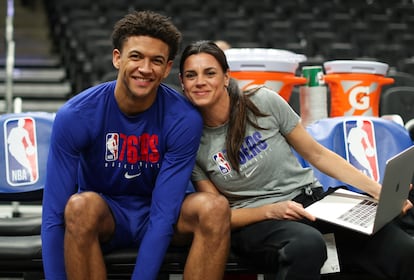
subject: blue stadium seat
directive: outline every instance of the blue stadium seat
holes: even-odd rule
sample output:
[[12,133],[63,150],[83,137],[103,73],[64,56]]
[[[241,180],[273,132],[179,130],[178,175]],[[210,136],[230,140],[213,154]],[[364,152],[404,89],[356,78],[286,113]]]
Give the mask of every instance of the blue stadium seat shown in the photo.
[[[49,148],[51,131],[55,113],[34,112],[32,113],[23,113],[5,114],[0,116],[0,146],[2,150],[0,154],[0,199],[3,203],[26,202],[28,206],[35,206],[40,207],[44,188],[46,173],[46,165]],[[23,213],[18,210],[22,205],[18,207],[12,207],[12,213],[1,213],[5,216],[0,217],[0,276],[14,276],[17,270],[25,279],[42,279],[41,244],[40,232],[41,224],[41,211]]]
[[[320,143],[324,146],[335,152],[366,174],[378,182],[382,182],[385,169],[386,161],[394,155],[412,145],[413,143],[407,130],[402,126],[392,121],[376,117],[351,116],[343,117],[328,118],[317,121],[307,127],[308,132]],[[325,189],[332,187],[345,186],[354,191],[360,192],[359,190],[322,173],[305,161],[301,161],[304,166],[309,166],[314,169],[316,177],[321,182]],[[354,133],[351,129],[358,129],[358,126],[363,132]],[[362,149],[357,153],[354,151],[358,150],[358,144],[362,144]],[[369,145],[363,139],[363,135],[368,137]]]
[[47,158],[49,147],[51,130],[54,117],[54,113],[37,112],[31,113],[5,114],[0,116],[0,146],[4,150],[0,155],[0,200],[5,201],[10,201],[14,200],[18,201],[37,200],[40,198],[38,193],[42,193],[45,182],[46,166]]

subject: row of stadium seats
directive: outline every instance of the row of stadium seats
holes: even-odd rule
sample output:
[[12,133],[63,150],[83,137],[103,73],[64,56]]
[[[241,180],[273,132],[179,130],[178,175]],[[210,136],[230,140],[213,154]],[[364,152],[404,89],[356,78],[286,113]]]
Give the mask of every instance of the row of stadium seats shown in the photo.
[[114,22],[133,9],[151,9],[169,15],[183,33],[184,45],[193,40],[206,39],[225,39],[234,47],[259,47],[285,49],[304,54],[312,61],[323,61],[335,59],[354,59],[358,58],[382,61],[402,71],[409,72],[414,71],[411,58],[414,54],[412,46],[414,42],[414,4],[403,0],[395,1],[347,1],[343,0],[327,1],[306,1],[302,0],[286,1],[251,1],[225,2],[214,0],[205,2],[198,0],[186,1],[182,0],[174,1],[161,0],[145,1],[85,1],[77,0],[45,1],[50,20],[51,32],[57,47],[61,52],[63,61],[71,78],[74,89],[78,91],[100,81],[112,68],[110,57],[111,47],[109,38]]

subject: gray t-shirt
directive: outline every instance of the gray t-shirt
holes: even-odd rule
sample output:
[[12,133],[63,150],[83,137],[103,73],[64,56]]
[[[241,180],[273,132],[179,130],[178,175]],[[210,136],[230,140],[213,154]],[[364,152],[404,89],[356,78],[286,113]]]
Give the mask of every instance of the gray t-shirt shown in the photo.
[[192,176],[193,181],[210,179],[221,193],[227,197],[232,208],[255,207],[280,201],[289,200],[300,194],[306,185],[320,186],[310,168],[303,168],[287,142],[284,136],[293,130],[301,119],[293,110],[284,99],[274,92],[262,87],[251,99],[261,111],[270,116],[257,118],[259,126],[268,130],[258,130],[248,124],[244,141],[240,151],[240,174],[232,168],[226,157],[225,140],[228,124],[216,128],[204,127],[196,163]]

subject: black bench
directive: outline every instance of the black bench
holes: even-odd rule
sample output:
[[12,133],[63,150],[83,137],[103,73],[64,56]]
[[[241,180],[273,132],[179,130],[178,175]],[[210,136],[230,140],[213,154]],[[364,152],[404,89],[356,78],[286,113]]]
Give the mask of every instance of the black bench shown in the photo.
[[[39,216],[31,218],[0,218],[0,277],[7,277],[16,276],[28,280],[37,280],[44,279],[42,258]],[[121,249],[105,255],[105,259],[109,279],[130,279],[135,263],[137,249]],[[182,247],[170,247],[164,259],[160,272],[160,279],[168,279],[168,274],[182,274],[188,253],[188,248]],[[226,273],[250,274],[267,273],[239,258],[235,254],[231,253],[226,264]],[[13,236],[13,227],[17,231]],[[23,235],[25,229],[27,232]]]
[[[0,236],[0,277],[18,277],[27,280],[37,280],[44,279],[43,266],[41,252],[41,242],[40,235],[27,235],[25,236]],[[123,249],[105,255],[105,261],[107,265],[108,279],[130,279],[135,263],[136,253],[136,249]],[[187,248],[175,248],[171,247],[168,251],[164,259],[159,275],[159,280],[168,280],[170,274],[182,274],[187,256]],[[231,252],[226,264],[226,275],[233,274],[246,274],[250,275],[257,274],[263,274],[265,280],[275,279],[271,276],[273,272],[261,269],[240,258]],[[326,280],[343,280],[347,279],[352,280],[362,279],[366,280],[373,279],[379,280],[368,275],[357,272],[341,273],[323,275],[321,279]]]

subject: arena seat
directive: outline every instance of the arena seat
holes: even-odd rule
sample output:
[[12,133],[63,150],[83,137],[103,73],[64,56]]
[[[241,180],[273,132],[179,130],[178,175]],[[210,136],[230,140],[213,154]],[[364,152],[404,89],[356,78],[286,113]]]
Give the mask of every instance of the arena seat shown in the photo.
[[391,87],[385,90],[381,96],[380,103],[380,111],[381,115],[388,114],[396,114],[400,115],[405,123],[409,121],[414,118],[414,85],[412,86],[399,86]]
[[[315,122],[306,127],[308,131],[319,143],[340,155],[360,170],[378,182],[382,182],[386,161],[391,157],[412,145],[413,143],[407,130],[401,125],[389,120],[377,117],[357,116],[348,116],[346,117],[325,118]],[[342,186],[346,186],[351,190],[361,192],[357,189],[324,174],[305,161],[302,164],[314,169],[315,175],[325,188]],[[362,152],[357,153],[353,153],[358,144],[362,144]],[[363,132],[355,133],[351,130],[361,128]],[[366,134],[366,140],[362,135]],[[361,154],[364,157],[360,158]]]
[[[5,153],[0,153],[0,199],[2,208],[7,209],[0,218],[0,276],[10,276],[17,272],[21,273],[25,279],[40,279],[42,272],[40,226],[41,228],[41,203],[45,181],[47,156],[49,148],[51,129],[55,113],[36,112],[32,113],[5,114],[0,116],[0,145]],[[31,203],[23,206],[19,203]],[[27,212],[21,209],[27,207]],[[17,206],[12,205],[17,202]]]
[[0,201],[6,201],[18,200],[21,201],[33,201],[41,199],[45,180],[47,156],[48,154],[51,129],[54,118],[54,113],[39,112],[33,113],[4,114],[0,116],[0,125],[2,129],[0,133],[0,146],[4,148],[5,153],[0,153]]

